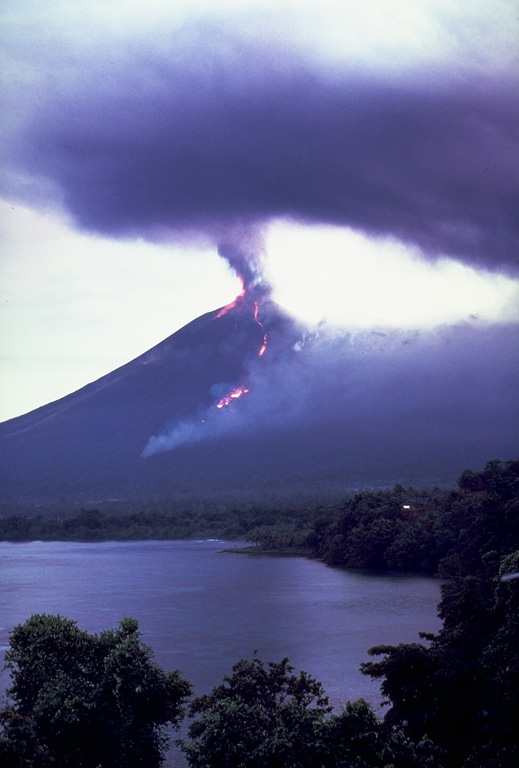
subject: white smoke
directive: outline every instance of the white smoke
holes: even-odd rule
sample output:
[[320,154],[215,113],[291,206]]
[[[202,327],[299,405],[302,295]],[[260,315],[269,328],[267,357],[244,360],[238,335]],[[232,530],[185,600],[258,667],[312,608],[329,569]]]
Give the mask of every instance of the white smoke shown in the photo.
[[519,372],[511,362],[519,353],[519,339],[514,326],[499,328],[474,324],[441,327],[432,332],[371,332],[354,335],[312,334],[287,347],[287,354],[252,362],[247,381],[248,393],[220,409],[213,405],[193,418],[182,420],[149,439],[142,453],[143,458],[203,441],[211,441],[234,435],[242,437],[294,427],[299,428],[319,424],[342,435],[346,446],[374,440],[378,449],[393,450],[395,440],[408,449],[415,442],[426,444],[429,439],[462,441],[468,445],[477,443],[495,432],[498,425],[503,435],[511,433],[511,427],[519,417],[517,403],[511,393],[519,387]]
[[142,458],[148,458],[158,453],[174,450],[182,446],[218,438],[236,432],[242,432],[245,428],[253,426],[251,422],[247,422],[243,409],[233,402],[218,409],[216,400],[209,408],[198,414],[196,418],[182,420],[176,424],[168,431],[162,434],[150,437],[141,455]]

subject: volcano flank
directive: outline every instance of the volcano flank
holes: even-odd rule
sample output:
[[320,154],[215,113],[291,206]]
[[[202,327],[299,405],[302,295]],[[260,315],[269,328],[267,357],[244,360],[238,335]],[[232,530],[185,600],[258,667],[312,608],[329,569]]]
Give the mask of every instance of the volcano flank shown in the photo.
[[[375,334],[354,342],[350,336],[324,339],[308,333],[267,297],[259,306],[244,293],[228,306],[199,317],[139,357],[68,396],[0,425],[0,502],[37,504],[58,501],[83,503],[114,499],[240,493],[259,499],[266,494],[333,490],[343,493],[354,488],[390,486],[397,482],[418,485],[449,484],[463,469],[494,456],[506,459],[517,451],[517,405],[511,396],[510,370],[505,371],[506,389],[500,385],[506,360],[497,359],[499,345],[490,332],[481,334],[480,346],[489,363],[482,378],[478,360],[465,354],[468,329],[443,331],[445,373],[435,378],[434,342],[427,346],[420,336]],[[470,397],[455,384],[464,378],[471,382]]]
[[239,456],[249,439],[220,440],[218,444],[186,445],[174,452],[157,455],[145,450],[151,439],[187,422],[200,431],[200,440],[205,438],[207,414],[222,419],[221,409],[233,408],[237,390],[248,394],[249,367],[264,353],[267,326],[285,342],[296,339],[299,331],[294,323],[275,306],[268,304],[264,324],[257,319],[257,309],[241,298],[230,306],[203,315],[134,360],[62,399],[0,424],[0,471],[1,501],[12,500],[26,502],[50,501],[62,497],[73,500],[190,491],[205,491],[247,485],[253,472],[257,459],[251,449],[249,457]]

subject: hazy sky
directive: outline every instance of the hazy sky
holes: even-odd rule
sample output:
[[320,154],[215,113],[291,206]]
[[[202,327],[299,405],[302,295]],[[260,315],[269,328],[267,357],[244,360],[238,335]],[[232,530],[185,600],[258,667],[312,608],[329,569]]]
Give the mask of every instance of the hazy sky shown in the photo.
[[142,353],[192,319],[230,301],[240,289],[239,281],[217,250],[226,241],[263,259],[278,301],[306,321],[355,331],[373,328],[431,329],[442,324],[506,325],[519,333],[519,127],[518,71],[519,16],[515,0],[384,2],[380,1],[236,2],[56,2],[4,0],[0,11],[2,40],[0,224],[1,328],[0,420],[13,417],[71,392]]

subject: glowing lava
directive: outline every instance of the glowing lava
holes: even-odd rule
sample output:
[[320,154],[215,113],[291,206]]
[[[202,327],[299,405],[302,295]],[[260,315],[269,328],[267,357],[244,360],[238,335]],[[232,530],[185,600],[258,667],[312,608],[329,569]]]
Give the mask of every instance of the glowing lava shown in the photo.
[[[216,408],[221,409],[231,404],[233,400],[239,399],[250,391],[246,385],[235,388],[216,403]],[[258,318],[259,312],[259,306],[257,301],[254,301],[253,308],[253,315],[256,322],[263,334],[263,340],[257,356],[262,357],[266,352],[268,340],[267,334],[262,323]],[[242,281],[242,290],[233,301],[221,309],[216,316],[217,319],[225,315],[237,305],[239,301],[244,302],[246,298],[247,292],[243,278]]]
[[259,308],[257,300],[254,303],[254,317],[257,323],[263,332],[263,342],[260,348],[258,353],[258,357],[262,357],[267,349],[268,338],[263,325],[258,319]]
[[264,354],[267,348],[267,336],[268,335],[264,334],[264,338],[263,343],[258,353],[258,357],[262,357]]
[[242,290],[236,297],[232,302],[225,306],[220,310],[216,316],[216,318],[220,318],[226,314],[236,306],[239,301],[243,301],[246,295],[246,289],[242,278]]
[[225,406],[228,406],[233,400],[238,399],[249,392],[249,389],[245,386],[241,387],[238,387],[234,389],[228,394],[221,399],[216,405],[217,408],[221,409]]

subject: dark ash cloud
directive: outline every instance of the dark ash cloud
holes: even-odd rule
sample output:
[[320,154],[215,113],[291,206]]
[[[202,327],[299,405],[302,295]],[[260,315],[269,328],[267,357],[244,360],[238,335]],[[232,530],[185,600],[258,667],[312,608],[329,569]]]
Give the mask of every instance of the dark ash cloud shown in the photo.
[[175,231],[206,232],[220,241],[229,227],[260,224],[274,217],[340,224],[377,236],[392,236],[419,247],[428,256],[448,255],[491,268],[516,268],[519,264],[519,103],[516,82],[467,73],[444,78],[410,75],[398,82],[357,73],[325,74],[298,60],[282,62],[266,49],[244,50],[231,41],[232,54],[222,55],[218,46],[195,51],[192,62],[183,54],[151,58],[141,52],[116,65],[110,58],[84,64],[71,73],[55,73],[40,92],[36,108],[7,148],[11,173],[50,181],[53,192],[84,229],[117,236],[164,237]]

